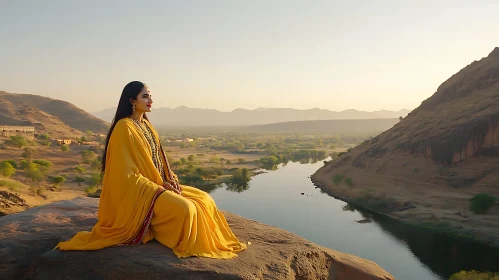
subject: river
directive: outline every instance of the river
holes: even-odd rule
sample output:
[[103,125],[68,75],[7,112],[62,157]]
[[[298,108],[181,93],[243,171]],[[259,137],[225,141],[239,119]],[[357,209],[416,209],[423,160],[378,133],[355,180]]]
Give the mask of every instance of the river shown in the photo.
[[437,279],[447,279],[451,275],[462,270],[498,270],[499,250],[476,243],[464,241],[419,229],[376,215],[372,216],[373,222],[361,224],[356,222],[371,215],[366,212],[357,210],[346,203],[329,196],[313,186],[309,177],[324,164],[320,161],[312,164],[293,163],[291,162],[284,166],[280,165],[277,170],[257,175],[251,179],[247,187],[239,188],[223,186],[210,191],[219,208],[257,221],[284,229],[297,234],[319,245],[374,261],[398,279],[406,280]]

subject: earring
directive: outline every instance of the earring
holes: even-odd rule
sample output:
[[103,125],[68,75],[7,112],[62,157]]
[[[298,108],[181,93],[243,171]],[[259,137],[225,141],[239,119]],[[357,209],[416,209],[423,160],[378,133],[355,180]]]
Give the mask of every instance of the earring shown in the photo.
[[135,104],[132,104],[132,110],[134,113],[136,109]]

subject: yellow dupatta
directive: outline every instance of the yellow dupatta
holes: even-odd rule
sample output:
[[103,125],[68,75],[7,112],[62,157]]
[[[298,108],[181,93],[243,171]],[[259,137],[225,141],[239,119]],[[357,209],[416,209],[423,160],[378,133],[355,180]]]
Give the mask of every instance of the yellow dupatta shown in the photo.
[[[143,134],[135,125],[132,120],[126,118],[118,121],[111,135],[106,155],[106,166],[103,178],[102,191],[99,204],[98,221],[91,232],[85,231],[77,233],[70,241],[61,242],[55,247],[61,250],[95,250],[117,245],[131,245],[140,243],[146,231],[152,216],[152,209],[155,200],[163,190],[162,186],[163,182],[161,177],[152,160],[152,151],[150,146]],[[176,177],[167,167],[166,160],[163,158],[167,178]],[[159,143],[158,134],[146,120],[146,123],[154,133],[155,140]]]

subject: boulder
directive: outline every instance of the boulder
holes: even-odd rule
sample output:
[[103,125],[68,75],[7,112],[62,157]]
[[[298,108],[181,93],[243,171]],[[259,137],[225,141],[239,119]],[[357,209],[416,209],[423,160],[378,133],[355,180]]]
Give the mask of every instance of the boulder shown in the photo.
[[338,279],[395,279],[374,262],[319,246],[287,231],[225,212],[228,223],[241,241],[252,243],[237,258],[228,260],[212,259],[197,257],[178,259],[169,248],[155,241],[135,246],[108,248],[96,251],[51,251],[57,243],[68,239],[80,230],[90,230],[96,221],[98,206],[98,198],[77,198],[69,201],[62,201],[30,209],[24,212],[0,217],[0,279],[167,279]]

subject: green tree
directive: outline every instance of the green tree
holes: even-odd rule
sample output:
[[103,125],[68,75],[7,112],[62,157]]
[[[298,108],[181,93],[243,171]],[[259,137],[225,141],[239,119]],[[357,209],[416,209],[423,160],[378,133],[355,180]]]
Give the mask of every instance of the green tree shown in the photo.
[[62,152],[69,152],[70,149],[68,145],[64,144],[60,146]]
[[49,182],[55,186],[56,187],[58,187],[65,182],[66,178],[62,176],[54,176],[49,178]]
[[219,157],[215,156],[213,156],[210,158],[210,162],[214,164],[220,164],[221,161]]
[[90,164],[93,159],[96,158],[96,155],[94,151],[89,150],[85,150],[80,153],[81,154],[82,162],[86,164]]
[[91,174],[90,178],[88,178],[87,183],[92,187],[98,187],[101,181],[101,174],[97,172],[95,172]]
[[78,183],[78,186],[81,186],[81,183],[85,182],[85,178],[84,178],[80,176],[76,176],[74,179],[74,181]]
[[26,169],[25,174],[26,178],[30,178],[31,179],[33,183],[37,183],[39,185],[45,178],[47,172],[47,168],[43,166],[41,166],[35,163],[29,163]]
[[97,171],[101,169],[101,160],[97,159],[99,158],[94,158],[90,163],[92,169]]
[[89,130],[88,129],[85,133],[87,137],[91,137],[93,134],[93,132]]
[[46,134],[40,134],[38,137],[39,140],[49,140],[49,136]]
[[19,164],[19,168],[23,170],[25,170],[28,166],[30,162],[27,160],[21,160]]
[[78,173],[78,174],[82,174],[85,173],[86,169],[85,171],[85,168],[79,165],[74,167],[74,171]]
[[21,148],[28,145],[28,142],[23,136],[19,135],[14,135],[16,136],[11,136],[9,140],[5,141],[6,144],[20,148]]
[[6,162],[9,162],[16,170],[18,167],[18,165],[16,161],[14,160],[6,160]]
[[50,146],[51,144],[49,136],[46,134],[41,134],[38,136],[38,140],[40,140],[41,145],[46,146]]
[[36,159],[38,160],[33,160],[32,162],[40,166],[42,166],[48,169],[52,167],[52,162],[46,160],[40,159]]
[[194,155],[189,155],[188,157],[188,161],[193,162],[194,160]]
[[184,158],[180,158],[180,161],[182,165],[186,164],[187,162],[188,161]]
[[15,174],[16,170],[15,169],[12,165],[12,164],[7,161],[4,161],[0,163],[0,174],[5,177],[10,177]]
[[30,147],[26,147],[25,149],[24,147],[23,154],[22,152],[21,156],[29,161],[30,161],[39,154],[37,150]]

